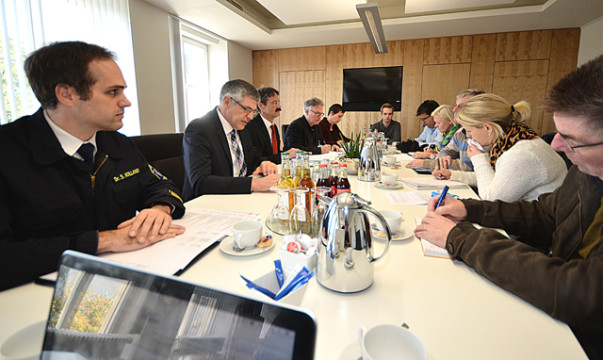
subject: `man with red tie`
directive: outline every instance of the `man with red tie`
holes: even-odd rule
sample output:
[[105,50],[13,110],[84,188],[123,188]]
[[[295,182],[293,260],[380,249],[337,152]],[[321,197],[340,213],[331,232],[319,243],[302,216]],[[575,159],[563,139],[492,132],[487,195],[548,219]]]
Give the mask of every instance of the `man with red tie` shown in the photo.
[[[279,93],[276,89],[269,87],[263,87],[258,90],[260,95],[260,101],[258,105],[260,113],[248,123],[245,129],[250,135],[255,148],[265,157],[273,163],[280,164],[281,160],[280,156],[281,150],[281,144],[278,127],[274,122],[281,112]],[[292,148],[287,151],[291,158],[295,157],[295,153],[298,149]]]

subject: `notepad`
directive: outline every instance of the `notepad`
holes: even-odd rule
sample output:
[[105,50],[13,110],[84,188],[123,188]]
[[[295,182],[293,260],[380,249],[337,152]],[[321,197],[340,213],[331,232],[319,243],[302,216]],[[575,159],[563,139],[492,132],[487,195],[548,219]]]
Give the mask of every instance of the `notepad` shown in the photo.
[[430,176],[423,176],[421,177],[399,178],[399,180],[416,190],[425,190],[442,189],[446,184],[450,189],[467,188],[468,185],[460,182],[449,180],[439,180],[434,178]]
[[[427,240],[423,239],[420,239],[422,250],[425,256],[444,258],[448,259],[452,259],[450,255],[447,250],[433,244]],[[421,223],[422,219],[420,217],[415,219],[417,226]]]

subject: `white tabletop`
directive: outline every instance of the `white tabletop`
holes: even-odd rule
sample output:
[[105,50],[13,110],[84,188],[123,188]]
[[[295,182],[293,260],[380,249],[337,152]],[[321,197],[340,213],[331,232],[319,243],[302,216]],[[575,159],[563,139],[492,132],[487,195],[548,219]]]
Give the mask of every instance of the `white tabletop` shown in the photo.
[[[357,329],[361,326],[372,326],[385,323],[398,324],[407,323],[411,329],[424,343],[429,359],[586,359],[585,355],[568,326],[508,292],[491,283],[461,262],[424,256],[418,238],[393,243],[383,259],[375,263],[374,284],[365,291],[352,294],[342,294],[324,288],[313,279],[309,284],[301,306],[315,314],[318,325],[316,360],[357,359],[361,355],[357,346]],[[185,280],[243,295],[250,295],[239,275],[255,278],[273,269],[273,260],[277,259],[282,237],[275,236],[276,245],[269,253],[248,257],[235,257],[224,254],[216,247],[205,254],[180,277]],[[0,293],[0,344],[15,331],[47,317],[52,289],[34,284],[29,284]],[[186,204],[188,208],[207,208],[258,212],[264,220],[276,202],[278,196],[273,193],[256,193],[249,195],[205,195]],[[376,188],[374,183],[358,182],[355,176],[350,176],[352,191],[371,201],[375,210],[401,210],[405,224],[426,213],[426,206],[392,205],[386,195],[387,191],[413,191],[407,186],[397,190],[384,190]],[[456,189],[450,191],[463,197],[475,197],[473,191]],[[419,176],[403,167],[395,171],[402,176]],[[375,253],[379,254],[383,246],[381,242],[375,240]]]

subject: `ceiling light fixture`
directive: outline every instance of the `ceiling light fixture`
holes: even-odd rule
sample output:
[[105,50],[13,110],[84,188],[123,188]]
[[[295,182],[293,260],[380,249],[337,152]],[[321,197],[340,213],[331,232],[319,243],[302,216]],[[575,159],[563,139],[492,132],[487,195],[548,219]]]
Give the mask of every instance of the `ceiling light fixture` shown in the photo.
[[356,8],[361,19],[366,32],[371,43],[374,49],[375,53],[380,54],[388,52],[379,11],[378,4],[376,3],[367,3],[365,4],[357,4]]

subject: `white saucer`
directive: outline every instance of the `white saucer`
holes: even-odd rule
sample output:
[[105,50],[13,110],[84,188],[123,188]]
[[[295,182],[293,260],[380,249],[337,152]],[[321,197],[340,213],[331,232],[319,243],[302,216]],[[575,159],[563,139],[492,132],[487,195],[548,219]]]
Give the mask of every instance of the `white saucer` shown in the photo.
[[[362,360],[362,350],[358,340],[355,340],[347,345],[340,355],[338,360]],[[425,360],[433,360],[433,357],[427,351]]]
[[383,165],[387,167],[395,167],[400,166],[401,162],[400,161],[396,161],[396,162],[391,164],[386,162],[382,162],[382,166]]
[[274,238],[271,244],[267,247],[262,248],[257,246],[252,248],[245,249],[241,251],[234,251],[234,237],[230,236],[225,237],[220,243],[219,247],[222,252],[229,255],[242,257],[255,255],[265,253],[270,251],[274,246]]
[[[414,237],[414,227],[410,228],[406,225],[404,220],[402,220],[400,228],[398,233],[393,233],[391,240],[394,241],[402,241],[410,239]],[[378,229],[377,225],[373,223],[371,225],[373,229],[373,234],[374,238],[380,240],[384,240],[388,237],[386,234]],[[400,234],[400,230],[404,231]]]
[[353,342],[349,344],[348,344],[341,354],[339,358],[339,360],[361,360],[362,358],[362,350],[361,348],[358,340],[357,340]]
[[40,355],[46,327],[46,319],[28,326],[16,332],[5,341],[0,347],[0,358],[8,360],[15,359],[23,360],[30,359],[38,359]]
[[399,189],[403,188],[403,183],[399,181],[398,180],[395,184],[391,185],[384,184],[382,181],[380,181],[375,184],[375,187],[382,189],[392,190]]

